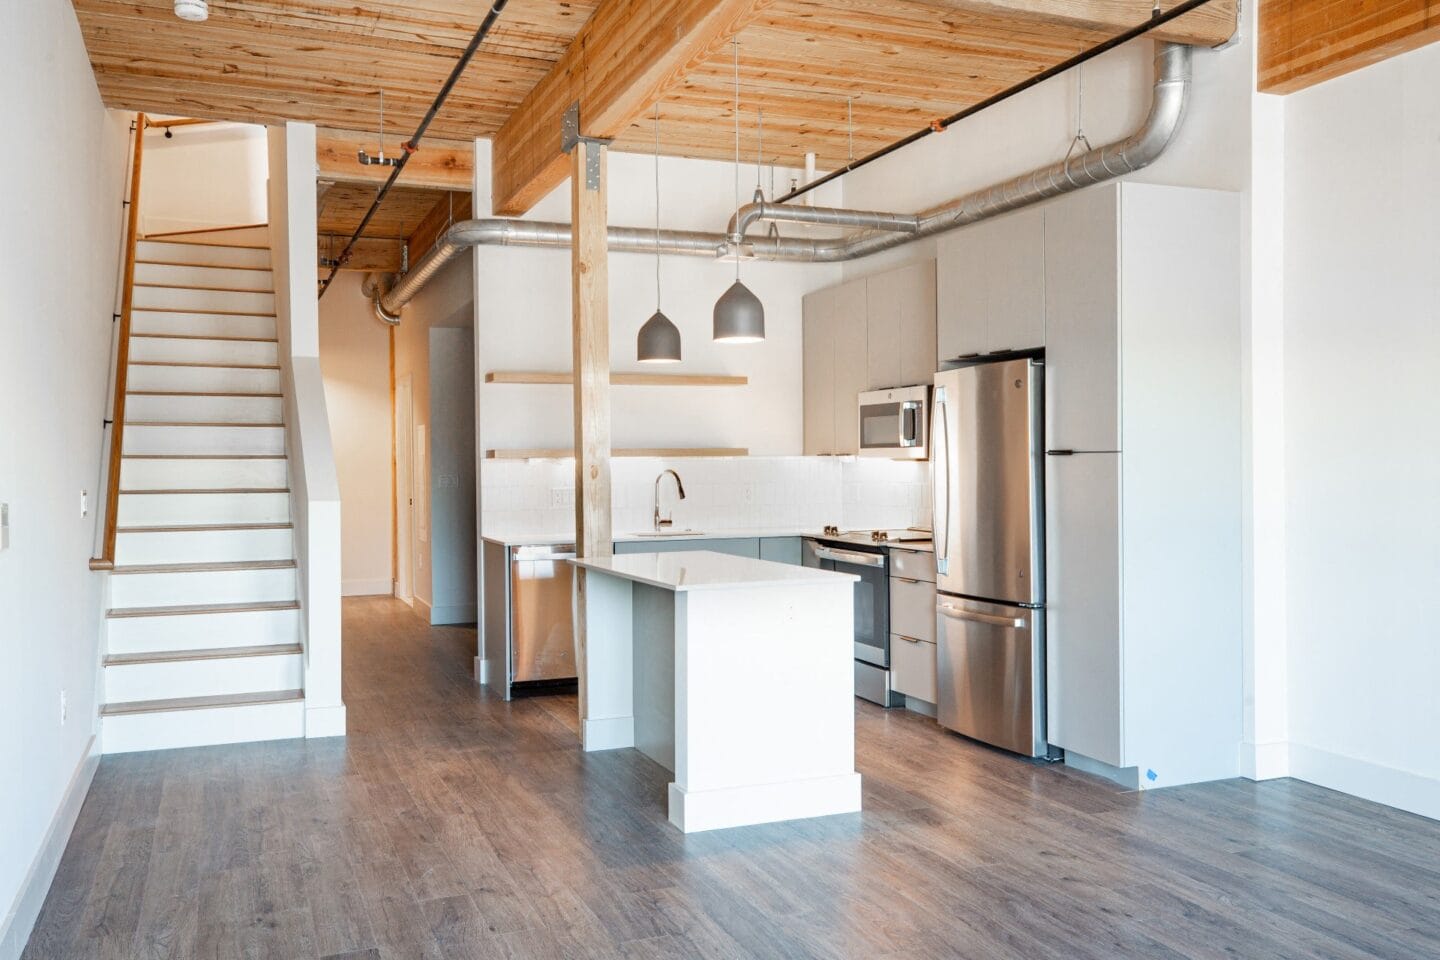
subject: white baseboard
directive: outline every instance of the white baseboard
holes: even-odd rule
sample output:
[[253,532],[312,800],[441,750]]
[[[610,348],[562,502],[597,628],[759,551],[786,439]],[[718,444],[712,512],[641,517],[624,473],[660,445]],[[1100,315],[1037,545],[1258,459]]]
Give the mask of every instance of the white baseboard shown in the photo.
[[305,712],[305,738],[317,738],[346,736],[346,708],[343,703],[338,705],[312,707],[307,704]]
[[668,786],[668,820],[684,833],[856,812],[861,810],[861,777],[858,772],[816,779],[688,792],[673,783]]
[[393,581],[387,579],[365,579],[341,580],[341,596],[359,596],[390,595],[393,590]]
[[472,624],[477,622],[477,604],[440,605],[429,607],[430,614],[429,621],[432,625]]
[[64,794],[39,850],[13,903],[0,926],[0,960],[18,960],[24,950],[44,902],[99,763],[100,745],[97,737],[92,736]]
[[634,716],[582,720],[582,749],[587,752],[634,747],[635,744]]
[[412,596],[408,602],[409,602],[413,610],[427,623],[431,623],[431,605],[426,601],[418,596]]
[[1289,775],[1297,779],[1434,819],[1440,819],[1440,779],[1351,757],[1292,741],[1288,746]]
[[489,683],[489,661],[477,655],[474,659],[474,679],[476,683],[483,686]]
[[1273,741],[1262,743],[1242,743],[1240,750],[1240,763],[1241,775],[1248,779],[1257,781],[1290,777],[1290,762],[1289,743],[1285,741]]
[[1130,790],[1140,790],[1140,775],[1137,767],[1120,768],[1066,749],[1065,760],[1066,765],[1083,772],[1102,777]]

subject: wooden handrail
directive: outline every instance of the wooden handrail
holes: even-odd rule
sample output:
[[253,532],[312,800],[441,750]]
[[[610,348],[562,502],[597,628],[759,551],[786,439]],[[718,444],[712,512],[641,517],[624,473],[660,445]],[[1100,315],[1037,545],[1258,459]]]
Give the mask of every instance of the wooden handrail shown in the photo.
[[91,569],[112,569],[114,565],[118,516],[118,499],[120,486],[128,372],[128,365],[139,216],[139,200],[144,140],[147,118],[142,112],[136,116],[136,129],[129,195],[126,243],[122,282],[121,307],[116,355],[115,390],[112,412],[112,426],[105,505],[105,525],[101,555],[89,561]]

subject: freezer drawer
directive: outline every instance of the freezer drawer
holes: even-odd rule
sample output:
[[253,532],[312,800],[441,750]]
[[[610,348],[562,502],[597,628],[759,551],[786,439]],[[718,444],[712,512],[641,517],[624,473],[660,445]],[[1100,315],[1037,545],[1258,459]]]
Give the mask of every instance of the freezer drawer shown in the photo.
[[892,635],[891,651],[892,661],[892,685],[896,692],[930,703],[935,703],[937,694],[937,666],[936,647],[935,643],[899,635]]
[[941,725],[964,735],[1022,754],[1036,756],[1045,755],[1043,611],[976,601],[941,594],[937,600],[937,718]]
[[908,580],[894,576],[889,580],[890,600],[889,632],[920,640],[935,642],[935,604],[936,592],[933,584],[925,581]]

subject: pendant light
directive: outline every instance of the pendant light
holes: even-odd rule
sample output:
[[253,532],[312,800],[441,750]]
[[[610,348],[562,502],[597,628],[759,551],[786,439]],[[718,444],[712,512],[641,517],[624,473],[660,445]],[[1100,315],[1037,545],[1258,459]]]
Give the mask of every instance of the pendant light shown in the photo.
[[659,244],[660,232],[659,130],[659,105],[658,100],[655,106],[654,131],[654,171],[656,252],[655,257],[656,311],[640,328],[637,338],[637,358],[640,362],[655,363],[677,362],[681,360],[681,334],[677,327],[660,309],[660,280],[661,260]]
[[[736,248],[736,280],[716,302],[713,313],[713,337],[714,342],[739,343],[757,342],[765,340],[764,309],[760,301],[740,280],[740,250]],[[739,199],[740,156],[738,37],[733,40],[734,50],[734,69],[735,183],[734,194],[738,205]]]

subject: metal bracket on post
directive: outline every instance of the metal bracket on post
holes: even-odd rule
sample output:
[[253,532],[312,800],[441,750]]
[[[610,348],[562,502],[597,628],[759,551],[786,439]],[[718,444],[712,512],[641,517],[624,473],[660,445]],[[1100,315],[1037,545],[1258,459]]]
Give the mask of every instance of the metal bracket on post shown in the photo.
[[[607,146],[613,141],[608,138],[585,137],[580,133],[579,104],[577,100],[568,107],[562,117],[561,127],[562,149],[566,154],[571,153],[577,144],[582,142],[594,145]],[[585,185],[587,190],[598,191],[600,187],[600,155],[598,151],[586,151]]]

